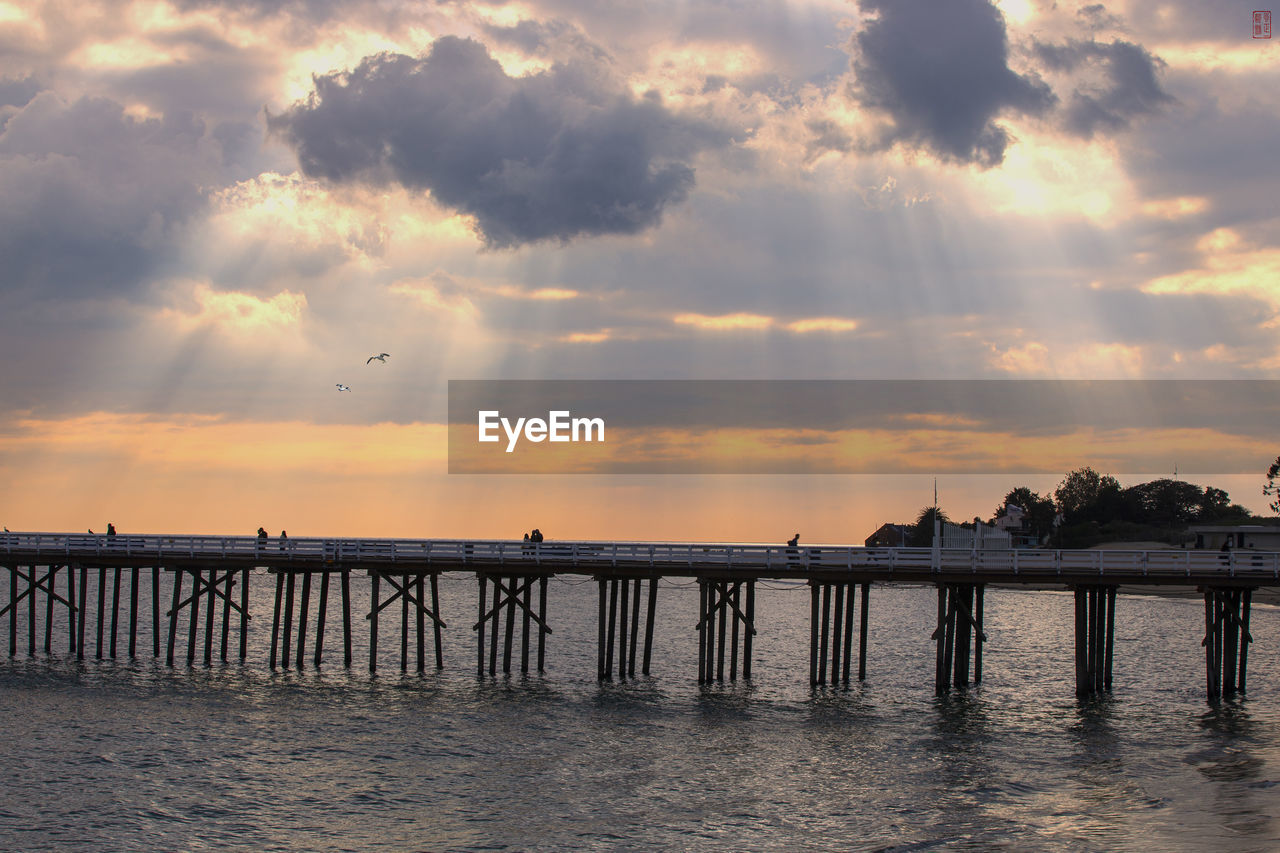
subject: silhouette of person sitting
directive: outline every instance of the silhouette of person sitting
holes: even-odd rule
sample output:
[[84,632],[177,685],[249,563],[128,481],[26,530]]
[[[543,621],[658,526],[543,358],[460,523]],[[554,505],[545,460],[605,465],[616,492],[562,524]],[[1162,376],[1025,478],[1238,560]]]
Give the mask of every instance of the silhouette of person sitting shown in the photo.
[[257,534],[259,545],[265,545],[268,538],[268,535],[264,528],[260,526],[258,529]]
[[791,538],[787,540],[788,549],[787,554],[788,563],[793,564],[798,562],[798,552],[797,548],[799,535],[797,531]]
[[283,551],[286,550],[288,537],[286,531],[282,529],[279,539],[279,550]]
[[106,535],[109,539],[113,539],[116,535],[116,530],[113,524],[109,522],[107,526]]
[[530,541],[534,543],[541,543],[544,541],[544,537],[540,529],[534,528],[529,537]]

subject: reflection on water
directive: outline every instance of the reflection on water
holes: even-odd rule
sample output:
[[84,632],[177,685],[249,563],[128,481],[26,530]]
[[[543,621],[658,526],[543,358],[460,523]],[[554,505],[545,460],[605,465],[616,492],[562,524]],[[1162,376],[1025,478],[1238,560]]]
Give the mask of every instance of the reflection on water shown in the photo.
[[[846,687],[808,687],[808,590],[760,593],[753,681],[706,685],[696,684],[696,588],[663,588],[651,678],[596,683],[594,587],[556,584],[549,604],[554,633],[545,674],[475,679],[473,634],[449,629],[444,670],[401,674],[395,663],[372,678],[363,666],[271,672],[264,667],[268,638],[252,633],[250,663],[168,668],[151,661],[9,660],[0,665],[0,717],[6,721],[0,774],[10,796],[0,799],[0,848],[19,850],[177,849],[334,850],[993,850],[1273,850],[1280,847],[1280,667],[1274,654],[1251,654],[1250,698],[1206,706],[1195,601],[1124,599],[1117,613],[1116,689],[1112,695],[1077,702],[1073,694],[1070,596],[989,590],[983,684],[934,698],[932,630],[937,601],[929,588],[876,589],[873,599],[868,681]],[[472,612],[475,581],[441,583],[444,615]],[[1259,609],[1252,625],[1259,650],[1274,649],[1280,639],[1278,611]]]

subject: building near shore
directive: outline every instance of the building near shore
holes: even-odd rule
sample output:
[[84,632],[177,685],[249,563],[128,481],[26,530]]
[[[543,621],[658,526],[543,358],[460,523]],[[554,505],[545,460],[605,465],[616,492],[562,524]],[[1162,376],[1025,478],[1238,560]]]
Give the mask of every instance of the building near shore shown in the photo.
[[1212,550],[1221,549],[1224,543],[1229,541],[1232,549],[1247,549],[1267,551],[1280,551],[1280,526],[1256,524],[1244,524],[1242,525],[1192,525],[1188,531],[1195,536],[1194,548]]

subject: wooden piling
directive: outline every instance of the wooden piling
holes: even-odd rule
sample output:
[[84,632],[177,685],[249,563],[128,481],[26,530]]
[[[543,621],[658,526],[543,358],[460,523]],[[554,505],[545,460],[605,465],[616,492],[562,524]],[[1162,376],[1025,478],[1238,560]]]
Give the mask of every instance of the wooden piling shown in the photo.
[[817,684],[825,684],[829,633],[830,603],[830,585],[823,583],[821,587],[821,618],[819,640],[820,646],[818,655]]
[[868,634],[869,598],[870,582],[863,582],[861,586],[861,599],[859,640],[859,670],[858,679],[863,682],[866,677],[866,669]]
[[409,620],[409,577],[407,573],[401,576],[400,596],[402,605],[400,667],[402,673],[407,672],[408,654]]
[[[433,619],[433,633],[434,637],[436,665],[437,669],[443,669],[442,644],[442,627],[439,618],[440,614],[437,575],[434,571],[430,576],[432,611],[436,618]],[[540,632],[539,649],[539,670],[542,670],[542,645]],[[543,600],[545,604],[545,577],[543,583]]]
[[50,566],[46,575],[46,613],[43,650],[47,656],[52,650],[52,631],[56,585],[56,575],[58,568],[54,566]]
[[954,661],[954,683],[957,688],[967,687],[969,680],[969,673],[972,626],[967,616],[972,613],[973,584],[965,584],[953,587],[953,593],[956,597],[954,620],[956,627]]
[[544,641],[547,627],[547,619],[546,610],[548,579],[544,576],[539,578],[539,623],[537,668],[540,673],[544,671],[545,657]]
[[370,617],[369,670],[371,674],[376,672],[378,636],[378,620],[380,600],[380,576],[376,571],[371,574],[371,600]]
[[[281,663],[284,669],[290,669],[292,656],[292,636],[294,612],[294,601],[296,580],[294,571],[290,569],[284,572],[285,578],[285,597],[284,614],[282,622]],[[373,580],[374,599],[374,625],[376,629],[377,609],[377,595],[378,583],[376,573]],[[371,667],[376,656],[376,641],[371,641]]]
[[36,638],[36,611],[37,592],[36,579],[36,566],[32,565],[27,568],[29,573],[27,577],[28,620],[29,656],[34,658],[36,654],[37,643]]
[[658,578],[654,577],[649,582],[644,648],[642,674],[650,675],[651,653],[655,620]]
[[1206,661],[1206,690],[1208,698],[1212,700],[1218,696],[1215,680],[1213,644],[1212,638],[1215,632],[1213,601],[1216,597],[1214,591],[1206,588],[1203,593],[1205,612],[1205,637],[1201,644],[1205,647]]
[[[97,603],[97,614],[95,656],[99,660],[103,659],[104,643],[105,613],[106,567],[99,567],[98,572]],[[34,617],[34,608],[31,613]]]
[[698,667],[698,683],[704,683],[709,680],[707,673],[707,605],[708,595],[706,583],[699,578],[698,582],[699,588],[698,634],[699,640]]
[[1115,618],[1115,607],[1117,592],[1116,586],[1108,586],[1105,591],[1107,602],[1107,620],[1105,628],[1105,645],[1103,659],[1103,690],[1110,691],[1112,687],[1112,677],[1114,650]]
[[493,622],[490,639],[490,650],[489,673],[491,677],[497,674],[497,661],[499,637],[499,618],[503,601],[500,579],[495,577],[493,581],[494,589],[494,597],[492,621]]
[[[416,614],[417,666],[417,673],[425,673],[425,621],[424,578],[420,572],[415,578]],[[438,613],[433,609],[433,613],[438,617]]]
[[120,588],[122,580],[122,571],[121,567],[116,567],[113,573],[112,596],[111,629],[109,648],[109,656],[113,661],[116,657],[119,622],[120,600]]
[[487,579],[483,573],[477,573],[479,587],[478,596],[477,643],[477,677],[483,679],[484,675],[485,651],[485,633],[487,586]]
[[271,638],[269,665],[273,671],[277,666],[279,638],[281,631],[281,616],[283,600],[284,580],[284,574],[277,571]]
[[[212,645],[216,612],[216,598],[217,570],[216,566],[210,566],[208,579],[203,590],[207,596],[206,609],[204,649],[204,663],[206,667],[212,665]],[[198,610],[198,598],[193,598],[192,607]]]
[[984,640],[984,584],[977,584],[974,590],[973,618],[975,623],[974,640],[974,683],[979,685],[982,681],[983,646]]
[[1239,619],[1239,591],[1234,589],[1222,592],[1224,618],[1223,623],[1223,654],[1222,683],[1223,695],[1230,696],[1236,692],[1236,679],[1238,671]]
[[944,644],[943,639],[945,631],[946,615],[946,593],[944,584],[938,584],[937,628],[932,636],[936,643],[935,682],[935,695],[941,695],[947,690],[946,675],[944,668]]
[[300,671],[304,670],[305,652],[305,642],[309,612],[312,577],[312,571],[303,571],[297,637],[296,668]]
[[[78,660],[83,660],[85,655],[85,619],[87,607],[87,590],[88,582],[87,567],[81,565],[79,569],[79,603],[77,615],[77,639],[76,648]],[[172,651],[170,651],[169,664],[172,665]]]
[[831,585],[834,608],[832,624],[831,659],[831,683],[833,687],[840,683],[842,672],[843,627],[845,619],[844,609],[845,589],[845,584],[836,583]]
[[242,662],[247,658],[247,630],[249,618],[249,568],[243,568],[241,572],[241,600],[239,646],[239,657]]
[[[174,585],[171,609],[169,613],[169,626],[167,644],[166,664],[171,668],[174,664],[176,639],[177,635],[182,578],[184,570],[179,568],[174,570]],[[84,578],[82,574],[81,596],[82,612],[84,601]],[[81,626],[81,646],[83,649],[83,620]]]
[[18,569],[17,565],[10,565],[9,572],[9,654],[11,658],[16,656],[17,632],[17,595]]
[[187,659],[188,666],[194,665],[196,650],[200,597],[203,584],[203,571],[198,567],[191,570],[193,585],[188,608],[189,616],[189,625]]
[[640,578],[633,581],[631,631],[629,645],[629,655],[627,665],[627,676],[634,678],[637,654],[637,643],[639,635],[641,584]]
[[625,680],[627,676],[626,668],[627,654],[627,642],[629,635],[629,587],[626,579],[617,581],[620,588],[619,624],[618,629],[618,672],[620,680]]
[[330,580],[330,573],[327,568],[321,570],[321,582],[317,614],[313,664],[315,668],[319,669],[322,663],[323,647],[327,617],[328,599]]
[[730,644],[730,658],[729,675],[730,681],[736,681],[737,677],[739,648],[739,626],[740,620],[737,615],[740,608],[740,597],[741,581],[734,581],[730,595],[731,614],[730,619],[732,626]]
[[228,659],[228,655],[231,607],[233,592],[235,572],[229,570],[224,573],[223,581],[224,589],[222,595],[222,619],[219,658],[221,662],[226,663]]
[[603,578],[598,578],[598,641],[597,645],[598,655],[597,680],[604,680],[605,676],[607,593],[606,586],[607,580]]
[[68,643],[68,652],[77,652],[76,632],[79,610],[76,604],[77,600],[76,596],[75,577],[77,569],[76,565],[67,565],[67,580],[66,585],[68,609],[68,628],[69,632]]
[[745,613],[747,621],[744,634],[743,657],[743,680],[750,680],[753,654],[753,639],[755,631],[755,581],[753,579],[746,582],[746,608]]
[[533,578],[525,577],[523,581],[522,634],[521,663],[521,672],[525,674],[529,673],[529,667],[531,647],[531,603]]
[[1247,588],[1241,591],[1241,610],[1240,615],[1242,640],[1240,648],[1237,688],[1239,692],[1246,692],[1246,680],[1248,650],[1251,639],[1249,630],[1252,590]]
[[506,621],[504,643],[503,672],[508,675],[511,670],[511,659],[514,636],[515,612],[517,606],[516,579],[512,577],[507,579],[509,585],[506,597]]
[[344,655],[344,666],[350,667],[353,659],[352,654],[351,600],[349,583],[350,571],[344,567],[341,571],[341,591],[343,618]]
[[612,679],[613,659],[617,612],[618,594],[617,581],[612,579],[609,583],[609,601],[605,665],[605,679]]
[[131,659],[136,657],[136,645],[138,614],[140,570],[137,566],[131,569],[130,586],[130,603],[129,607],[130,617],[128,654]]
[[152,623],[153,657],[159,659],[161,651],[161,638],[160,634],[161,628],[160,607],[161,583],[160,585],[161,571],[160,566],[152,567]]
[[952,679],[954,668],[957,610],[957,590],[955,586],[947,585],[946,590],[947,605],[946,610],[946,620],[944,634],[944,657],[943,674],[944,684],[948,684]]

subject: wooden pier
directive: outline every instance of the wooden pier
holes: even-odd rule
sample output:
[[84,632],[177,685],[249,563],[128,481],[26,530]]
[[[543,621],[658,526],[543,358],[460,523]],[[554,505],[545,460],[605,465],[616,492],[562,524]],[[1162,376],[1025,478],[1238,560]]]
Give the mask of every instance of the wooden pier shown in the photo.
[[[900,582],[932,584],[937,588],[935,691],[940,694],[983,681],[983,601],[987,583],[1055,586],[1074,591],[1075,691],[1082,698],[1111,690],[1118,586],[1195,586],[1204,594],[1206,693],[1211,701],[1246,690],[1251,592],[1263,585],[1280,585],[1280,554],[1270,552],[970,550],[645,542],[543,542],[329,538],[271,539],[252,537],[0,533],[0,563],[9,577],[8,599],[0,613],[8,619],[9,655],[52,653],[55,633],[66,632],[68,652],[83,660],[91,623],[94,658],[136,657],[140,630],[150,632],[152,656],[174,666],[184,636],[186,664],[247,657],[250,624],[249,570],[262,567],[276,579],[268,664],[272,669],[322,665],[328,631],[341,630],[343,666],[352,666],[353,579],[368,579],[369,670],[378,666],[379,624],[399,611],[399,668],[425,671],[429,660],[441,668],[446,624],[440,613],[438,583],[441,572],[467,572],[477,578],[476,675],[485,678],[513,672],[543,671],[553,629],[548,618],[548,579],[563,574],[596,581],[599,589],[597,678],[626,680],[650,674],[661,578],[692,578],[699,587],[699,611],[689,637],[698,647],[697,680],[704,683],[751,679],[754,644],[762,629],[756,617],[757,581],[807,582],[811,595],[809,681],[815,688],[850,684],[857,636],[857,680],[868,678],[868,625],[872,585]],[[330,593],[341,598],[341,625],[327,625]],[[149,603],[139,592],[148,573]]]

